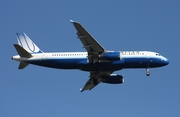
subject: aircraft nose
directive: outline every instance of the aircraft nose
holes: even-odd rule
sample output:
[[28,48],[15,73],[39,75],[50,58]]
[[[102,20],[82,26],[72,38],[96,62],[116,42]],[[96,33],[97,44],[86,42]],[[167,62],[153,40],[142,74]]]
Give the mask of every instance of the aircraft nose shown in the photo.
[[164,64],[167,65],[169,64],[169,61],[166,57],[164,60]]
[[169,64],[169,60],[167,58],[166,62],[167,66]]

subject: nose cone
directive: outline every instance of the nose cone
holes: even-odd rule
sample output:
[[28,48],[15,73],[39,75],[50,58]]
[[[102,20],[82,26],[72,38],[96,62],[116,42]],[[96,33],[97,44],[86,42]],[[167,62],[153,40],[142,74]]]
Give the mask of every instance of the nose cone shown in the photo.
[[164,58],[163,64],[166,65],[168,65],[169,64],[169,60],[166,58]]
[[169,60],[167,58],[166,63],[167,66],[169,64]]

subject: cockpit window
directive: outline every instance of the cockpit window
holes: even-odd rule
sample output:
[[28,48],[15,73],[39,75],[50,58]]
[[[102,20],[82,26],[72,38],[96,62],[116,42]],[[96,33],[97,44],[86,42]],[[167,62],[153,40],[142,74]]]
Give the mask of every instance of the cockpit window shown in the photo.
[[159,52],[158,54],[157,52],[156,56],[160,56]]

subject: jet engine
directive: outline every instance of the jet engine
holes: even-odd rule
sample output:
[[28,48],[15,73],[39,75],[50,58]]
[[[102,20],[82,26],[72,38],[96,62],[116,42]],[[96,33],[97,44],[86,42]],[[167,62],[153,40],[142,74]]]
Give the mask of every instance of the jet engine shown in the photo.
[[113,61],[114,59],[114,61],[119,60],[121,59],[120,52],[106,52],[102,54],[98,57],[102,58],[100,59],[111,60]]
[[102,80],[104,81],[101,82],[105,83],[112,84],[120,84],[124,83],[124,76],[116,74],[111,74],[110,76]]

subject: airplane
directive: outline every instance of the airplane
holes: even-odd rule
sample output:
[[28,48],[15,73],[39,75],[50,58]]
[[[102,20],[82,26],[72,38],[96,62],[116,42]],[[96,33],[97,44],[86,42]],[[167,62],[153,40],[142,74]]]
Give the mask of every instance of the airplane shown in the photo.
[[45,67],[61,69],[78,69],[84,71],[86,71],[90,73],[89,79],[81,90],[82,93],[85,90],[91,90],[100,83],[116,84],[120,84],[124,83],[124,75],[113,74],[114,71],[125,69],[132,69],[141,68],[146,69],[146,76],[150,76],[149,68],[155,68],[165,66],[169,64],[169,60],[156,52],[148,51],[114,51],[106,50],[88,31],[78,22],[70,20],[73,25],[77,31],[77,35],[87,52],[44,52],[24,33],[17,33],[18,44],[13,44],[16,50],[19,55],[12,56],[12,59],[20,62],[18,69],[23,69],[30,64],[32,64]]

